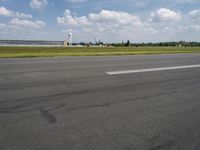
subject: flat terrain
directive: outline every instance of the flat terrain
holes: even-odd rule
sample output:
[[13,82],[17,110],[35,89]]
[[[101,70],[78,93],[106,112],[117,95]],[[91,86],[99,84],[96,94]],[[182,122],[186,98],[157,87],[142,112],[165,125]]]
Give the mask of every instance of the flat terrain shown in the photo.
[[73,57],[51,58],[40,58],[0,59],[0,150],[162,150],[198,150],[200,145],[200,67],[149,72],[143,72],[124,74],[108,75],[106,72],[178,66],[196,65],[200,64],[200,54],[174,54],[172,55],[155,55],[103,57]]
[[156,54],[164,54],[185,53],[200,53],[200,47],[137,47],[139,48],[133,47],[121,47],[115,48],[117,47],[112,48],[106,47],[81,47],[83,48],[74,47],[68,48],[70,47],[0,47],[0,58],[10,58],[31,57],[48,57],[69,56],[106,56],[111,55],[127,55]]

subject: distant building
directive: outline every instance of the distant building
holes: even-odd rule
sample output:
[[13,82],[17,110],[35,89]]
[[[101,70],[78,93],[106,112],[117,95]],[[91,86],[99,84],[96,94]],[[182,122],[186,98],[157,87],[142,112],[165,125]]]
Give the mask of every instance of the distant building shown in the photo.
[[68,45],[68,41],[66,39],[64,42],[64,46],[67,47]]

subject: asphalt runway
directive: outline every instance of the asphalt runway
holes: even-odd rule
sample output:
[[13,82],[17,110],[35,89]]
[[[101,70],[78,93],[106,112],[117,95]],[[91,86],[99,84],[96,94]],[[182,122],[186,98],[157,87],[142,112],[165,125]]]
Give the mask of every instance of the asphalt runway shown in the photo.
[[[74,57],[52,58],[40,58],[0,59],[0,150],[198,150],[200,147],[200,69],[200,54],[176,54],[172,55],[154,55],[102,57]],[[182,66],[197,66],[195,67],[181,67]],[[123,74],[111,74],[114,72],[121,73]],[[173,69],[162,69],[171,67]],[[149,68],[154,68],[152,72]],[[155,68],[162,68],[161,70]]]

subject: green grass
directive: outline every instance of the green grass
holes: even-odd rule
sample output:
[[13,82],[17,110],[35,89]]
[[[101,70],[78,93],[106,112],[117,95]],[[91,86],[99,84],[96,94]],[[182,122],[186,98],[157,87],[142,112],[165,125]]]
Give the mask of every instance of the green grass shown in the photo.
[[141,47],[137,48],[131,47],[109,48],[98,48],[92,47],[86,48],[88,47],[80,48],[76,47],[72,48],[62,47],[0,47],[0,58],[11,58],[32,57],[50,57],[71,56],[101,56],[122,55],[132,55],[153,54],[165,54],[186,53],[200,53],[200,47],[149,47]]

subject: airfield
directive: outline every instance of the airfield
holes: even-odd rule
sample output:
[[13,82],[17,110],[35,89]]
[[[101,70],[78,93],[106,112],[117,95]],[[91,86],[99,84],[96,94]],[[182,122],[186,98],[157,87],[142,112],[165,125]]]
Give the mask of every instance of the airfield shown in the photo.
[[196,53],[192,54],[170,54],[148,55],[124,56],[96,56],[37,58],[6,58],[0,59],[0,150],[53,150],[57,149],[62,150],[152,150],[159,150],[164,149],[171,150],[197,150],[200,146],[200,65],[200,54]]

